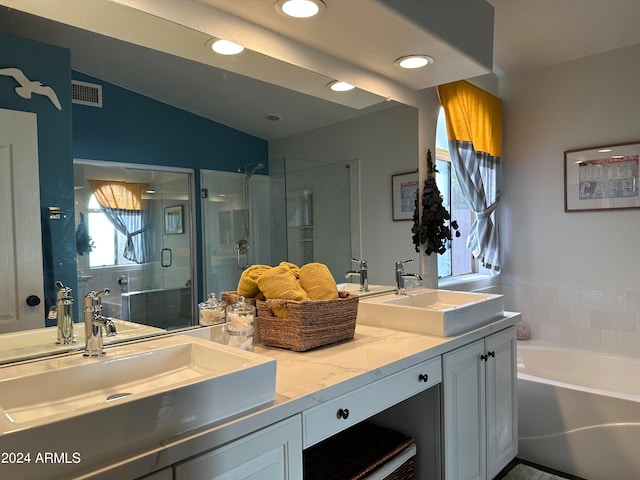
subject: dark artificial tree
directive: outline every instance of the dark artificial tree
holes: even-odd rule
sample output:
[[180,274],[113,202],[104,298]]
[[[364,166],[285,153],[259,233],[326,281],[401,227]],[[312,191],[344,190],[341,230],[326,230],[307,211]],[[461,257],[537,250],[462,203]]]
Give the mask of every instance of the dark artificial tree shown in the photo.
[[420,219],[419,206],[420,188],[416,192],[415,208],[413,217],[414,223],[412,229],[415,251],[419,253],[421,245],[425,245],[425,254],[429,255],[434,252],[441,254],[445,253],[452,237],[452,230],[459,237],[458,225],[455,220],[451,221],[451,216],[449,212],[443,205],[443,199],[436,183],[435,175],[437,171],[431,156],[430,148],[427,152],[427,177],[425,181],[422,196],[422,214]]
[[90,235],[89,234],[87,222],[84,214],[80,211],[80,221],[76,229],[76,248],[77,254],[82,255],[86,253],[90,253],[93,249],[95,245]]

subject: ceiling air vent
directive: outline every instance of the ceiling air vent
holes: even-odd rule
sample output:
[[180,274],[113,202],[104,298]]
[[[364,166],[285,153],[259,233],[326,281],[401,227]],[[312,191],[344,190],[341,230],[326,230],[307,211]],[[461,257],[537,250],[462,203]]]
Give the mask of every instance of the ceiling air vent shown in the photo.
[[88,83],[80,81],[72,80],[72,103],[97,107],[102,107],[102,86],[100,85]]

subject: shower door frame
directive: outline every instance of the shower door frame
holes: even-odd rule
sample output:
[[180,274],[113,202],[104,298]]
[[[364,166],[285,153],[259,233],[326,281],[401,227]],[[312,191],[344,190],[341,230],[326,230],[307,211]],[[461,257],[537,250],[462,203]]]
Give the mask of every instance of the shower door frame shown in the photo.
[[189,196],[188,208],[184,209],[183,214],[183,221],[188,221],[191,225],[189,230],[190,266],[190,296],[191,318],[188,326],[180,328],[190,328],[197,325],[197,300],[199,292],[199,276],[198,271],[199,257],[197,248],[198,228],[201,226],[196,221],[197,215],[196,208],[196,172],[194,168],[168,166],[153,164],[138,164],[134,163],[104,160],[97,160],[82,158],[74,158],[73,161],[82,164],[110,168],[116,168],[162,172],[183,174],[187,174],[188,186],[187,188]]

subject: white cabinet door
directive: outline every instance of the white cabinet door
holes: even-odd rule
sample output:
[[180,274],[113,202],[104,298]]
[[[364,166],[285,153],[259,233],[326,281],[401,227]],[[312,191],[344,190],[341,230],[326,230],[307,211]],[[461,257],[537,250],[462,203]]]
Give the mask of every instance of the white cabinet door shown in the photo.
[[[33,113],[0,109],[0,205],[0,277],[4,283],[0,291],[0,333],[44,327],[44,292],[42,266],[42,247],[38,169],[37,116]],[[35,305],[37,297],[40,302]]]
[[516,327],[511,327],[502,331],[443,355],[443,392],[444,426],[443,431],[445,443],[445,480],[490,480],[517,455],[516,354]]
[[490,479],[496,476],[517,454],[518,433],[517,428],[517,394],[516,390],[517,374],[517,351],[515,330],[516,326],[486,338],[486,351],[493,353],[486,362],[487,453],[487,478]]
[[445,480],[480,480],[485,478],[486,464],[485,409],[485,364],[480,358],[485,352],[484,340],[480,340],[443,355],[443,395],[445,454]]
[[303,474],[302,457],[301,424],[300,416],[297,415],[219,448],[175,466],[175,480],[300,480]]

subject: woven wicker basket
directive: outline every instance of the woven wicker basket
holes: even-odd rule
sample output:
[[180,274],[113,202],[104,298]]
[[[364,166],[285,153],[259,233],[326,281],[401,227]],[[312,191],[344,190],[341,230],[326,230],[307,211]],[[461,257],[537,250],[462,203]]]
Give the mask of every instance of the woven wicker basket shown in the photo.
[[[260,300],[256,301],[260,342],[265,345],[284,348],[299,352],[353,338],[355,329],[359,297],[344,291],[340,291],[338,300],[297,301],[276,299]],[[273,314],[273,307],[288,309],[288,315],[284,319]]]
[[[222,291],[221,294],[221,298],[227,305],[231,305],[239,302],[240,296],[234,291]],[[256,305],[256,301],[254,298],[246,297],[244,302],[250,305]]]
[[[392,470],[385,476],[383,480],[409,480],[415,478],[415,443],[412,438],[399,432],[364,422],[356,425],[322,442],[307,449],[303,453],[304,467],[304,480],[364,480],[373,476],[380,478],[380,469],[384,466],[392,466],[386,470]],[[414,447],[410,457],[398,465],[394,465],[396,459],[402,459],[400,455],[412,446]],[[403,455],[404,459],[409,455]]]

